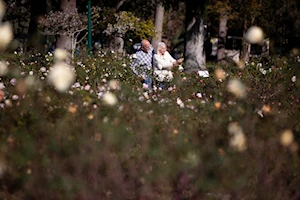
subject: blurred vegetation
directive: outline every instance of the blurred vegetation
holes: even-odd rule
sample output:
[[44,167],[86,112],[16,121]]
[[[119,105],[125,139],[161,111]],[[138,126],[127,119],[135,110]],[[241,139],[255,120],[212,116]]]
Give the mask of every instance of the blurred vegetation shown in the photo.
[[[100,51],[91,56],[86,56],[83,51],[73,62],[77,75],[76,82],[67,93],[59,93],[45,80],[53,61],[53,55],[35,54],[31,55],[13,54],[8,55],[2,54],[0,60],[7,62],[9,70],[7,75],[0,78],[5,96],[0,103],[0,146],[0,199],[169,199],[299,199],[300,175],[299,149],[298,149],[300,129],[299,56],[295,55],[288,57],[271,57],[265,60],[253,59],[242,70],[232,63],[222,68],[227,74],[223,80],[217,79],[215,71],[219,66],[208,62],[209,78],[202,78],[195,74],[185,74],[174,68],[174,79],[165,90],[149,92],[145,91],[129,68],[130,56],[118,61],[113,53]],[[230,145],[231,136],[227,127],[232,123],[238,123],[246,137],[246,150],[238,151]],[[247,97],[239,100],[226,89],[228,82],[236,77],[246,85]],[[103,94],[109,90],[117,96],[119,103],[115,106],[109,106],[103,103]],[[291,144],[282,145],[281,134],[283,130],[291,130],[294,137]],[[28,77],[33,77],[35,81],[31,87],[24,86]],[[117,80],[120,84],[120,88],[110,86],[110,80]]]

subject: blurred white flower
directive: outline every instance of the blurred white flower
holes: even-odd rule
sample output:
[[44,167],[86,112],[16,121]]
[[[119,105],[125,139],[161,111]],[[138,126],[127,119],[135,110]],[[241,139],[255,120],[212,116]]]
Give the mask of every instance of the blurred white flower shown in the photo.
[[238,151],[242,151],[246,150],[247,146],[246,145],[246,137],[244,133],[239,133],[241,134],[236,134],[231,137],[229,142],[230,146],[234,148],[234,149]]
[[42,72],[46,72],[46,68],[45,67],[41,67],[40,70]]
[[233,79],[229,81],[227,86],[227,90],[233,94],[238,98],[245,98],[246,96],[246,89],[245,85],[239,80],[237,79]]
[[29,88],[34,87],[36,87],[38,84],[39,83],[37,79],[33,76],[27,76],[25,79],[25,83]]
[[146,99],[149,99],[149,96],[147,92],[144,92],[143,94]]
[[11,100],[10,99],[6,99],[4,102],[6,106],[11,107],[12,105]]
[[229,143],[229,145],[233,148],[238,151],[242,151],[246,150],[247,146],[246,144],[246,140],[247,140],[242,128],[237,122],[231,122],[228,126],[228,131],[231,136]]
[[72,87],[73,88],[79,88],[81,86],[79,82],[77,82],[73,84]]
[[87,85],[86,84],[84,88],[86,91],[90,90],[91,86],[88,84]]
[[55,64],[51,69],[47,78],[51,85],[52,84],[59,92],[63,92],[65,91],[72,85],[75,80],[75,73],[67,64],[61,63],[57,63],[59,64]]
[[54,51],[54,60],[57,61],[63,61],[67,59],[68,57],[68,52],[65,50],[60,48],[56,48]]
[[246,34],[246,38],[250,44],[251,43],[254,44],[262,42],[264,38],[264,34],[262,29],[260,27],[256,26],[252,26],[247,30]]
[[226,73],[222,68],[218,67],[219,68],[216,68],[215,72],[216,78],[220,80],[224,80],[226,77]]
[[183,160],[183,162],[184,162],[191,166],[197,166],[200,161],[200,159],[198,155],[194,152],[190,152],[192,151],[188,152],[186,156]]
[[5,87],[4,83],[2,82],[0,82],[0,90],[4,89]]
[[292,82],[296,82],[297,78],[296,76],[293,76],[291,79]]
[[50,101],[51,103],[51,99],[48,95],[45,99],[45,101],[49,103]]
[[8,72],[8,68],[5,62],[1,61],[0,62],[0,76],[5,76]]
[[10,82],[12,85],[16,85],[17,83],[17,79],[16,78],[12,78],[10,81]]
[[258,63],[257,66],[258,68],[262,67],[262,63]]
[[6,49],[9,44],[13,39],[13,35],[12,26],[9,22],[6,22],[0,25],[0,51],[2,51],[6,50]]
[[16,100],[20,98],[19,97],[18,95],[13,95],[12,98],[12,100]]
[[108,83],[108,87],[112,90],[119,90],[120,89],[120,85],[119,81],[115,80],[110,80]]
[[142,96],[141,96],[137,99],[140,101],[144,101],[145,98]]
[[159,98],[155,95],[152,95],[152,99],[155,101],[159,100],[157,99]]
[[202,94],[201,93],[197,93],[196,95],[198,98],[202,98]]
[[259,71],[263,74],[265,75],[267,72],[265,69],[261,68],[259,68]]
[[177,104],[182,108],[186,107],[184,105],[184,104],[180,98],[178,97],[176,101]]
[[81,104],[85,107],[89,106],[89,102],[85,101]]
[[178,69],[180,72],[184,71],[184,69],[182,65],[180,65],[179,64]]
[[144,83],[143,82],[142,88],[144,89],[148,89],[148,84]]
[[111,92],[108,92],[104,93],[104,94],[102,98],[103,103],[107,105],[112,106],[116,105],[118,103],[118,99],[117,99],[116,95]]
[[281,144],[284,146],[289,146],[294,140],[294,136],[292,131],[288,129],[289,130],[285,130],[281,133],[280,140]]

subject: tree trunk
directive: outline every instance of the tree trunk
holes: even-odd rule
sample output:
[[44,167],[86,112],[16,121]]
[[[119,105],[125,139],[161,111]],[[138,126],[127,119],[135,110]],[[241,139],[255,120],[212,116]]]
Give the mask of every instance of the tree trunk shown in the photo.
[[247,25],[247,20],[245,20],[244,23],[244,28],[242,42],[241,58],[242,59],[244,63],[249,62],[250,48],[251,47],[250,42],[249,44],[246,40],[245,33],[246,35]]
[[114,50],[116,54],[118,59],[121,59],[123,57],[124,53],[124,42],[123,35],[121,34],[116,34],[113,39],[111,43],[111,50]]
[[246,63],[247,62],[249,62],[250,54],[250,52],[251,44],[246,41],[245,37],[245,33],[242,35],[244,35],[242,41],[242,51],[241,56],[242,60]]
[[[59,35],[58,37],[57,35],[56,47],[58,48],[62,48],[67,50],[71,50],[72,48],[72,42],[71,37],[70,37],[66,35]],[[60,4],[60,8],[63,12],[64,11],[67,9],[76,9],[76,0],[61,0]]]
[[196,72],[200,70],[206,70],[205,54],[204,49],[204,28],[203,21],[200,17],[199,15],[192,20],[189,25],[190,25],[186,31],[187,37],[186,35],[185,54],[185,72],[187,73]]
[[42,0],[32,0],[31,3],[31,13],[29,26],[28,31],[28,38],[27,47],[35,52],[44,52],[44,44],[42,43],[45,43],[46,37],[38,32],[38,18],[46,14],[47,6],[46,1]]
[[153,37],[151,43],[153,47],[155,52],[156,52],[157,48],[158,42],[161,42],[162,38],[163,23],[164,19],[164,8],[162,4],[158,3],[156,7],[155,22],[156,36]]
[[204,1],[198,2],[199,1],[188,0],[186,3],[186,31],[184,55],[185,57],[185,73],[189,73],[201,71],[207,69],[206,66],[204,46],[205,33],[203,21],[201,17],[201,12],[204,8]]
[[217,60],[219,64],[226,64],[226,55],[225,48],[226,44],[227,30],[227,14],[223,13],[225,14],[221,14],[219,27],[218,40],[218,47],[217,56]]

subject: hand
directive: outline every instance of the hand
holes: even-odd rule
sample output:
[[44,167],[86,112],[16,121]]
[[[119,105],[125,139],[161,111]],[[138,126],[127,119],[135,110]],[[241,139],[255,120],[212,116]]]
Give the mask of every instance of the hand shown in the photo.
[[184,59],[185,58],[181,58],[177,60],[178,65],[182,64],[182,63]]
[[141,82],[145,80],[145,77],[143,76],[138,76],[138,81]]

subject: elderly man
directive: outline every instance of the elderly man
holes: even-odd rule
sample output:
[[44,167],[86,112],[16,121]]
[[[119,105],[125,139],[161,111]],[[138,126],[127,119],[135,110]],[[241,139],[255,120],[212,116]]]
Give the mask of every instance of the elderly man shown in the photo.
[[130,66],[130,67],[136,75],[142,78],[142,83],[150,90],[152,90],[152,77],[151,79],[153,60],[154,50],[149,41],[145,39],[144,38],[141,42],[141,45],[140,49],[137,50],[136,54],[136,58],[134,59],[133,60]]

